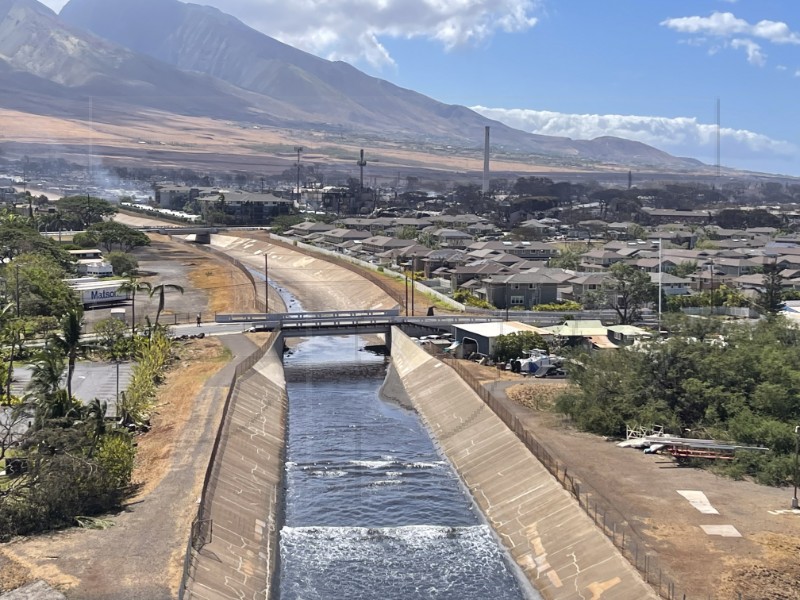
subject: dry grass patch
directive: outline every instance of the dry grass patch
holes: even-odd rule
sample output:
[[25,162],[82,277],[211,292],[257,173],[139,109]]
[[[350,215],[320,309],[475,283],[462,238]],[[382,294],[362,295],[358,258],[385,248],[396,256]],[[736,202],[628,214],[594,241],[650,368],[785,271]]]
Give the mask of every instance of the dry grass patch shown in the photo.
[[188,275],[189,279],[194,287],[205,291],[208,295],[208,311],[215,313],[236,312],[244,310],[252,310],[254,305],[252,285],[246,276],[236,267],[228,263],[204,257],[197,257]]
[[165,476],[170,466],[170,459],[176,440],[192,414],[192,409],[195,399],[208,379],[224,367],[231,357],[229,351],[216,338],[205,338],[201,340],[194,340],[178,349],[178,360],[172,366],[167,374],[165,383],[160,386],[157,396],[156,407],[149,432],[138,437],[136,461],[132,480],[141,487],[133,501],[137,500],[151,492]]
[[3,592],[15,589],[34,580],[30,573],[29,569],[16,560],[12,558],[6,553],[0,550],[0,592]]
[[509,399],[528,408],[536,410],[546,410],[553,406],[557,400],[568,388],[568,383],[561,381],[555,382],[539,381],[520,384],[508,388],[506,392]]
[[800,580],[800,564],[797,559],[800,554],[800,539],[790,535],[768,532],[763,532],[752,537],[752,541],[756,542],[761,548],[763,555],[762,560],[738,560],[732,558],[726,561],[728,571],[723,575],[719,593],[719,597],[737,598],[739,593],[745,599],[774,600],[800,600],[800,589],[797,584]]

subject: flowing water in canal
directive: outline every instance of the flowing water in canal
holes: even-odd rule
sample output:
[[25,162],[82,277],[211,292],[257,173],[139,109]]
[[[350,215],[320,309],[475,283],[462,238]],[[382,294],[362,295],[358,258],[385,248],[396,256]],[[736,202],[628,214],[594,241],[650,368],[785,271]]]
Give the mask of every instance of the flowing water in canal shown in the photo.
[[394,599],[436,598],[460,600],[509,599],[530,597],[507,565],[506,558],[488,527],[482,521],[446,460],[439,454],[415,412],[379,398],[379,390],[386,372],[385,359],[358,349],[365,343],[355,337],[318,337],[299,344],[285,360],[289,400],[285,524],[281,531],[280,592],[281,600]]

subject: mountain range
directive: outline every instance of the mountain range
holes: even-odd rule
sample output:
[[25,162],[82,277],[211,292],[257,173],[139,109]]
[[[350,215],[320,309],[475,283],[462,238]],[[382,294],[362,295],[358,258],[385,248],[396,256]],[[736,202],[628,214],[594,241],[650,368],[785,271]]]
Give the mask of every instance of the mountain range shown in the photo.
[[406,144],[482,149],[484,126],[491,126],[492,149],[519,157],[563,160],[565,164],[589,166],[601,163],[661,170],[696,171],[704,167],[698,161],[673,156],[641,143],[614,137],[580,140],[526,133],[491,120],[463,106],[446,104],[364,73],[347,63],[322,59],[282,43],[213,8],[171,0],[69,0],[59,15],[35,0],[0,0],[0,108],[64,119],[80,119],[123,126],[161,117],[165,114],[238,122],[244,127],[272,128],[333,133],[343,136],[363,136]]

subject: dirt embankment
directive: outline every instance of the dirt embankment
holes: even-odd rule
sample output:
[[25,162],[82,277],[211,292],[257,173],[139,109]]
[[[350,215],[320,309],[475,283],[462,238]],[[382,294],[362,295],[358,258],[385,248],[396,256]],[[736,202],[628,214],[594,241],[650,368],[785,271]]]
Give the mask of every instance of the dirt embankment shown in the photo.
[[[723,600],[800,600],[800,513],[789,511],[792,489],[771,488],[746,481],[734,481],[705,470],[678,466],[669,456],[647,455],[635,450],[618,448],[613,441],[575,430],[564,417],[550,410],[552,403],[569,385],[563,380],[533,380],[474,364],[474,369],[482,384],[496,394],[502,394],[528,408],[523,421],[537,440],[590,491],[590,495],[615,514],[623,516],[637,536],[636,543],[656,560],[664,578],[668,577],[677,585],[675,598]],[[719,514],[702,514],[679,494],[680,489],[702,492]],[[706,534],[703,526],[734,526],[741,538]]]

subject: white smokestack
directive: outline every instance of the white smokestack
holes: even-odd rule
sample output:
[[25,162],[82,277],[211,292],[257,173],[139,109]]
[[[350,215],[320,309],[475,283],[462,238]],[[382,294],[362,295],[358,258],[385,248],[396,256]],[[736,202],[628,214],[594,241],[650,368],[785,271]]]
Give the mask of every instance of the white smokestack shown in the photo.
[[489,190],[489,166],[490,144],[490,126],[485,126],[485,139],[484,162],[483,175],[482,188],[482,192],[485,196]]

